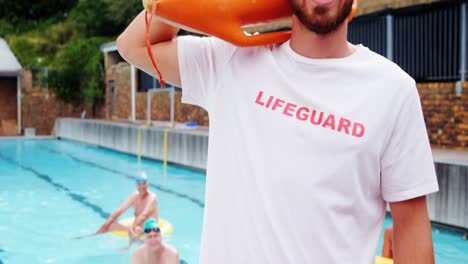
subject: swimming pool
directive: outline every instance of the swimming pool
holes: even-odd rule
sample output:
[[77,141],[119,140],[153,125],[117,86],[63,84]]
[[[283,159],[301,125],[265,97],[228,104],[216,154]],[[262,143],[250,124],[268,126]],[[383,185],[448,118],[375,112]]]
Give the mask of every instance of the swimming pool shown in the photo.
[[[80,240],[70,239],[75,236],[84,235],[94,232],[105,220],[127,197],[135,188],[132,176],[139,168],[135,157],[96,147],[63,140],[45,139],[24,140],[20,139],[0,140],[0,264],[47,263],[99,264],[114,263],[130,263],[130,252],[122,253],[116,250],[126,245],[126,239],[106,234]],[[170,221],[174,226],[174,232],[164,240],[177,248],[183,261],[190,264],[198,263],[198,255],[204,206],[205,174],[169,165],[166,175],[160,162],[143,160],[141,166],[149,175],[150,189],[157,193],[160,204],[161,217]],[[433,229],[437,263],[442,264],[468,263],[468,241],[464,241],[459,234]],[[391,225],[391,219],[386,219],[385,226]],[[130,216],[133,212],[129,211],[122,218]],[[379,254],[382,241],[377,248]]]
[[[136,188],[132,176],[139,169],[135,157],[103,149],[61,140],[0,140],[0,233],[0,263],[79,263],[94,264],[117,263],[130,263],[130,253],[121,253],[116,250],[128,244],[126,239],[109,235],[105,235],[79,240],[69,239],[75,236],[88,234],[96,231],[105,220]],[[156,192],[160,203],[160,216],[172,222],[175,231],[165,240],[177,247],[183,260],[189,263],[197,263],[204,204],[204,174],[176,167],[169,167],[165,177],[161,163],[143,160],[142,167],[149,175],[150,189]],[[131,216],[133,211],[129,210],[123,217]]]

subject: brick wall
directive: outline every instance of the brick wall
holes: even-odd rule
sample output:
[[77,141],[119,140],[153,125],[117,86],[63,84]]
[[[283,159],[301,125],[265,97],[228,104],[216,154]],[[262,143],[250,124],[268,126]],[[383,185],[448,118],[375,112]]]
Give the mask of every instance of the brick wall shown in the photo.
[[4,120],[15,119],[17,118],[17,83],[16,78],[12,79],[6,79],[0,78],[0,120]]
[[461,97],[457,97],[455,91],[455,83],[419,83],[418,88],[421,99],[424,114],[427,128],[432,145],[438,147],[456,149],[468,149],[468,82],[465,82]]
[[[78,104],[66,103],[56,97],[54,91],[49,89],[48,94],[45,89],[39,86],[34,86],[32,80],[32,75],[30,71],[25,70],[22,75],[22,97],[21,102],[22,124],[22,128],[35,128],[37,135],[51,135],[55,123],[55,119],[59,117],[80,117],[83,110],[85,110],[87,118],[91,117],[92,111],[92,106],[85,104]],[[97,107],[96,118],[104,118],[104,107]]]
[[12,136],[17,134],[17,130],[16,126],[17,122],[17,82],[16,78],[0,78],[0,136]]
[[358,15],[368,14],[389,8],[401,8],[415,5],[420,4],[425,4],[435,2],[440,2],[440,0],[385,0],[359,0],[359,10]]
[[[123,62],[109,67],[106,74],[107,81],[105,111],[107,116],[111,119],[129,119],[131,115],[131,97],[130,64]],[[175,122],[188,122],[195,121],[202,125],[208,125],[208,115],[206,111],[199,107],[181,103],[181,91],[176,91],[175,96]],[[168,93],[159,93],[152,96],[151,120],[170,121],[170,98]],[[147,92],[136,92],[136,118],[140,120],[146,120],[147,104]],[[111,111],[111,94],[109,84],[110,79],[114,81],[114,112]]]

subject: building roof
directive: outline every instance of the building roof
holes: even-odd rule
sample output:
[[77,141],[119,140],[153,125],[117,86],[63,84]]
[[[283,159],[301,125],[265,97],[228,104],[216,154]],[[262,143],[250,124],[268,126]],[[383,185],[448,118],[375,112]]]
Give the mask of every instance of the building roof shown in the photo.
[[22,68],[20,64],[4,39],[0,38],[0,76],[14,77],[20,75]]

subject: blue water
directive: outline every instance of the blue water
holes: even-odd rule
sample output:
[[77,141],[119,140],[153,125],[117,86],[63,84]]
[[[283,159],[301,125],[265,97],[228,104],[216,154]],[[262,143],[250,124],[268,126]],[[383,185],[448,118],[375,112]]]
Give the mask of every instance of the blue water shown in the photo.
[[[40,140],[0,140],[0,264],[47,263],[93,264],[122,263],[130,263],[130,252],[119,253],[118,249],[128,244],[126,239],[107,234],[80,240],[70,239],[76,236],[94,233],[105,220],[136,188],[131,177],[139,167],[135,157],[100,148],[62,140]],[[178,249],[183,262],[191,264],[198,263],[198,255],[203,214],[205,185],[205,174],[170,166],[165,173],[160,162],[143,160],[141,166],[149,175],[150,189],[158,195],[161,217],[170,221],[174,227],[174,232],[164,240]],[[468,241],[463,240],[461,234],[444,231],[433,228],[433,234],[437,263],[442,264],[468,263]],[[386,219],[384,227],[391,225],[391,219]],[[380,239],[377,252],[378,255],[383,244]],[[122,218],[130,216],[134,212],[128,211]]]
[[[433,226],[432,231],[436,263],[439,264],[464,264],[468,263],[468,241],[463,239],[463,234],[457,232],[449,231],[446,229],[442,229],[434,227]],[[378,244],[378,250],[377,254],[380,256],[383,242],[383,231],[388,227],[392,225],[392,221],[391,218],[387,217],[384,222],[384,227],[381,234],[381,237]]]
[[[61,140],[0,140],[0,235],[0,261],[5,264],[42,263],[79,263],[94,264],[117,263],[130,263],[130,252],[122,253],[117,250],[128,244],[127,240],[110,234],[79,240],[74,240],[70,238],[95,232],[106,219],[136,188],[131,176],[139,167],[134,157],[103,149]],[[205,174],[170,166],[165,174],[161,163],[150,161],[143,161],[141,167],[149,174],[150,190],[156,192],[160,205],[161,217],[170,221],[174,227],[174,232],[164,240],[177,248],[183,260],[188,263],[196,263],[198,257],[204,202]],[[133,211],[129,210],[122,218],[131,216]]]

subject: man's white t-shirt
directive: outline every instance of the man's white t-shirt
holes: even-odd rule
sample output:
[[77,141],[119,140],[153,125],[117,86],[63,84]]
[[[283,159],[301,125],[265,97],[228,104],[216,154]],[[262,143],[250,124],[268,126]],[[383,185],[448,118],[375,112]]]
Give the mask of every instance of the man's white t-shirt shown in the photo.
[[377,244],[385,216],[386,202],[400,201],[424,195],[438,190],[433,161],[415,81],[396,65],[360,44],[349,57],[333,59],[310,59],[295,53],[288,43],[263,47],[240,48],[218,39],[187,36],[178,38],[178,52],[184,102],[201,106],[209,112],[210,127],[206,187],[206,198],[200,257],[200,264],[327,263],[374,264]]

